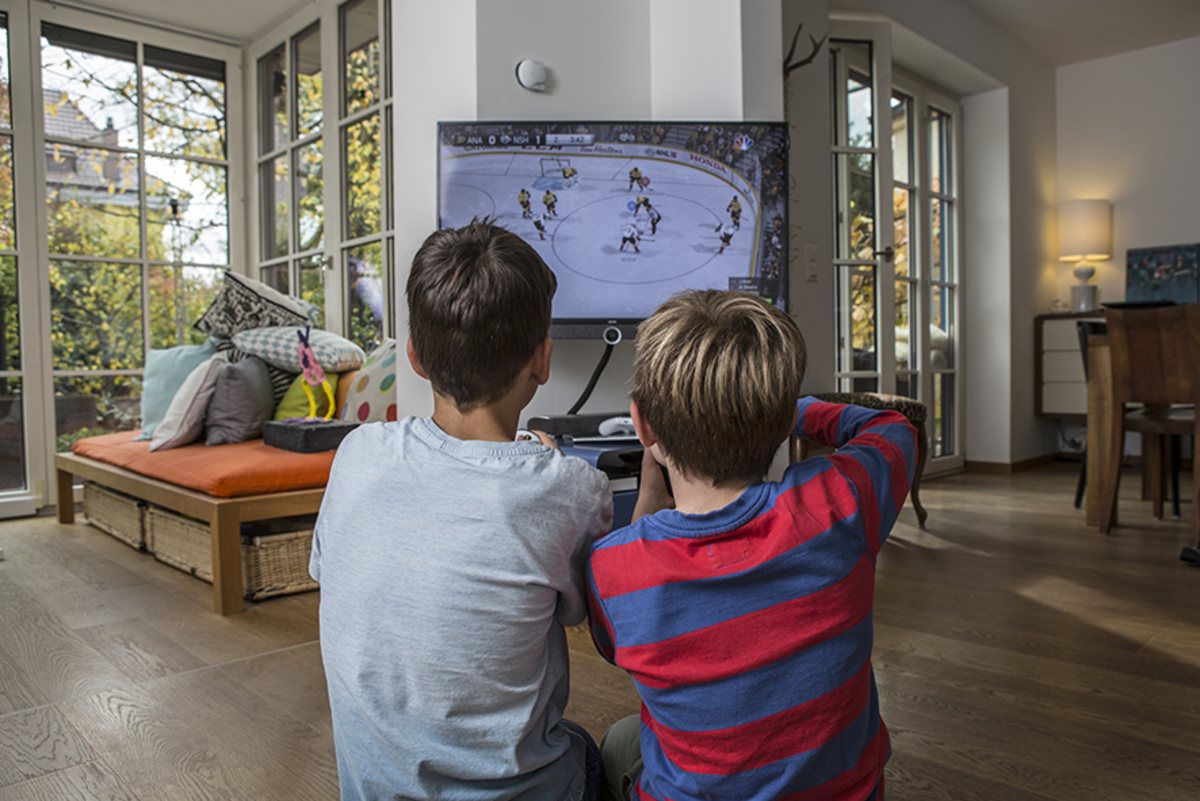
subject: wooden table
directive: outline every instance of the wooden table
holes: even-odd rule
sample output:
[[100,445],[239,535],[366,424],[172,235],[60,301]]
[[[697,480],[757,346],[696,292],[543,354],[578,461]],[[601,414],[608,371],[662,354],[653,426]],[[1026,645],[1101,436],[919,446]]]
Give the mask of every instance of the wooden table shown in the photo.
[[211,535],[214,607],[217,614],[228,615],[244,612],[240,523],[318,512],[325,487],[238,497],[217,497],[139,474],[123,468],[68,452],[56,454],[57,484],[57,520],[62,524],[74,523],[74,475],[155,505],[201,520],[209,521]]

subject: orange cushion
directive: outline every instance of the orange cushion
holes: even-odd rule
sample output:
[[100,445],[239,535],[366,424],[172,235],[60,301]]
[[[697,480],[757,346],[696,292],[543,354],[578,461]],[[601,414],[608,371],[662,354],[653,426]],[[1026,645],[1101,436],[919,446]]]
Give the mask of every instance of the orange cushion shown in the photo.
[[133,441],[136,430],[80,439],[73,444],[72,450],[79,455],[121,467],[146,476],[189,488],[217,497],[238,497],[321,487],[326,486],[335,451],[306,454],[290,452],[266,445],[262,438],[210,447],[201,442],[174,449],[149,452],[149,441]]

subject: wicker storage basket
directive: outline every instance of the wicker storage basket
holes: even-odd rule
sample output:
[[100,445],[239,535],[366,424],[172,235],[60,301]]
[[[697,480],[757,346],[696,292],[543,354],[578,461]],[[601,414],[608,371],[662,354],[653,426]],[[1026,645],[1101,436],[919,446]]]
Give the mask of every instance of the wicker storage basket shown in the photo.
[[135,548],[146,550],[145,519],[147,504],[135,498],[114,491],[89,481],[85,481],[83,487],[83,511],[90,524]]
[[[313,534],[313,515],[306,518],[288,518],[242,525],[242,578],[245,597],[255,600],[318,589],[318,585],[308,574]],[[193,575],[207,582],[212,583],[212,558],[210,528],[208,524],[151,505],[146,513],[147,539],[151,541],[156,559]]]

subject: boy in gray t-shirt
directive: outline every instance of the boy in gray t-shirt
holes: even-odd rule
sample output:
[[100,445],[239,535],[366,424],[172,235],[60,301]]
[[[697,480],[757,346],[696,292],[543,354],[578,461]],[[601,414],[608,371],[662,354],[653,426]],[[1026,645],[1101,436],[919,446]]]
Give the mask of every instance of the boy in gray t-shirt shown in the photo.
[[584,559],[591,542],[611,527],[612,497],[605,476],[579,459],[564,456],[549,442],[514,442],[520,414],[548,375],[552,343],[547,336],[556,277],[519,235],[477,220],[464,228],[434,232],[416,254],[407,284],[410,336],[406,352],[414,370],[433,385],[434,415],[362,426],[344,440],[336,456],[315,532],[310,572],[321,584],[320,630],[343,800],[384,798],[573,801],[598,797],[598,750],[583,728],[561,718],[568,698],[568,658],[564,628],[585,619]]

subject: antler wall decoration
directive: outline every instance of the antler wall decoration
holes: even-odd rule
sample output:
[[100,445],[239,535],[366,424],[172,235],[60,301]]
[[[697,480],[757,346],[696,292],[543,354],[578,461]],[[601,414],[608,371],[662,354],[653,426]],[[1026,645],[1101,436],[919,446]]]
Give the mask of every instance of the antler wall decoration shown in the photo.
[[829,34],[822,37],[819,41],[810,34],[809,37],[813,47],[812,52],[805,58],[799,61],[793,63],[789,63],[794,55],[800,34],[803,28],[803,23],[801,23],[794,34],[790,49],[785,57],[783,64],[783,72],[785,79],[791,72],[812,62],[827,39]]

